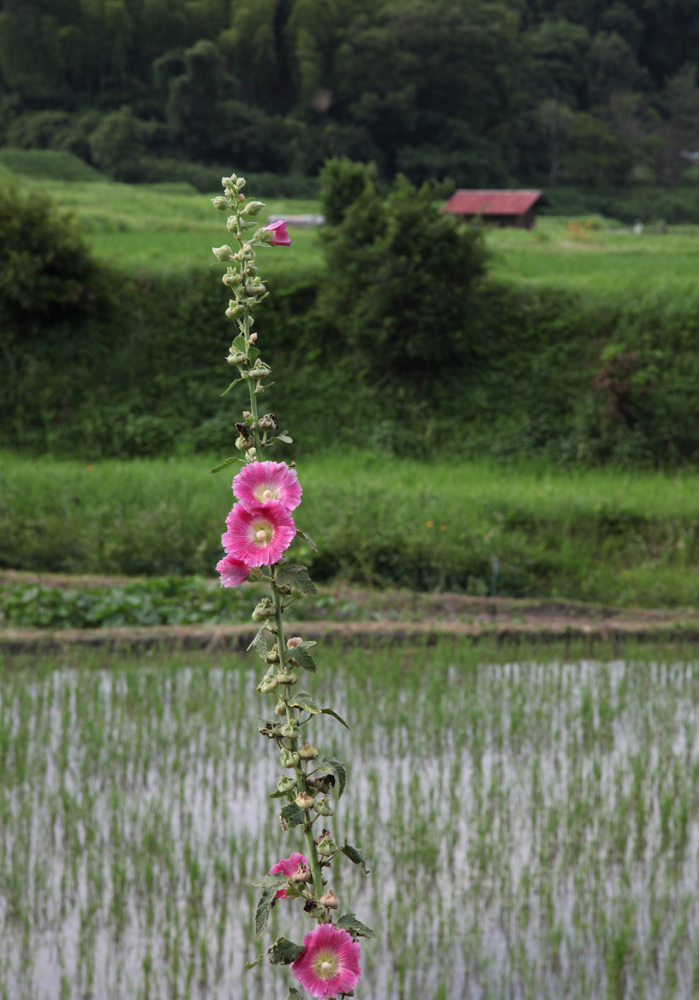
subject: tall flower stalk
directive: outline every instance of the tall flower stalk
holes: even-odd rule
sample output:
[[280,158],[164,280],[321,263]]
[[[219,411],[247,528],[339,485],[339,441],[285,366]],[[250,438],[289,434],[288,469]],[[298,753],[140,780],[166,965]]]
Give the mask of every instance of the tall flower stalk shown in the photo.
[[[262,359],[254,325],[256,308],[269,294],[256,265],[257,248],[291,245],[284,221],[259,228],[254,220],[265,205],[244,195],[245,180],[234,175],[222,179],[224,194],[213,199],[215,209],[228,213],[227,227],[236,245],[211,248],[218,261],[227,267],[222,279],[231,296],[225,313],[237,326],[226,361],[239,373],[223,394],[245,381],[249,392],[249,408],[235,424],[237,456],[232,456],[211,471],[218,472],[239,461],[242,467],[231,483],[236,500],[226,520],[222,541],[225,554],[217,566],[223,586],[236,586],[249,579],[267,582],[271,595],[260,600],[251,615],[259,627],[251,646],[264,662],[264,672],[256,691],[276,698],[271,720],[261,720],[257,730],[278,752],[283,773],[270,797],[280,800],[279,821],[284,832],[298,840],[304,852],[293,850],[253,883],[261,890],[255,918],[257,937],[264,935],[271,909],[281,900],[299,903],[314,925],[304,936],[303,945],[282,936],[245,968],[251,968],[267,956],[273,965],[288,965],[297,983],[319,1000],[352,996],[361,975],[359,938],[375,936],[352,912],[337,916],[341,904],[330,884],[334,863],[344,857],[367,872],[362,852],[347,843],[340,845],[328,825],[348,781],[345,764],[313,747],[307,727],[317,716],[329,716],[349,728],[332,708],[320,708],[309,691],[299,690],[299,672],[317,673],[311,640],[285,636],[284,615],[291,605],[317,592],[306,567],[284,555],[298,534],[316,552],[312,538],[296,527],[292,514],[301,504],[302,491],[296,471],[284,462],[266,460],[271,448],[292,440],[286,431],[280,433],[276,413],[260,413],[259,398],[270,384],[271,366]],[[286,1000],[302,1000],[304,994],[291,986]]]

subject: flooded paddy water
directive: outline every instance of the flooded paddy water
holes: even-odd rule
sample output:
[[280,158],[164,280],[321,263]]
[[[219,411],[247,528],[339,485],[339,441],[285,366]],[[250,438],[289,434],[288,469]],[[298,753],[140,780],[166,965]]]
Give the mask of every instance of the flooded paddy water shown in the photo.
[[[353,911],[377,931],[377,940],[364,944],[358,1000],[462,1000],[466,998],[690,998],[699,995],[699,657],[667,652],[605,660],[537,651],[505,655],[453,644],[415,650],[328,649],[308,687],[351,722],[351,735],[328,717],[315,725],[313,743],[349,763],[349,785],[336,813],[334,832],[363,850],[372,874],[364,876],[347,861],[336,865],[330,883],[341,900],[341,912]],[[257,661],[201,655],[111,656],[94,652],[66,661],[5,660],[0,677],[0,998],[33,1000],[183,998],[283,1000],[292,977],[263,963],[247,974],[243,964],[262,949],[254,937],[255,892],[249,882],[303,843],[298,832],[283,833],[275,820],[279,802],[266,798],[281,774],[275,751],[256,731],[257,717],[272,710],[256,693]],[[274,908],[264,947],[279,933],[299,941],[312,922],[287,900]]]

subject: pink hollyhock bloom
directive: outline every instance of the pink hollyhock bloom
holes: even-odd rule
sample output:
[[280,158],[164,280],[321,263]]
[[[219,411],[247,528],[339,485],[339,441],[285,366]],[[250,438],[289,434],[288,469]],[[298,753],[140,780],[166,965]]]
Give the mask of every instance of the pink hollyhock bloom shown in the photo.
[[225,587],[234,587],[239,585],[245,581],[254,568],[248,565],[243,562],[229,555],[220,560],[215,568],[219,572],[221,579],[221,585]]
[[302,489],[298,480],[297,473],[282,462],[263,461],[251,463],[243,468],[233,480],[232,486],[234,494],[246,510],[252,510],[261,505],[280,506],[289,511],[298,507],[301,501]]
[[331,924],[321,924],[304,936],[305,951],[292,962],[290,967],[294,976],[309,993],[320,1000],[328,1000],[341,992],[347,992],[354,989],[362,974],[359,964],[360,948],[348,932]]
[[[309,867],[307,859],[301,853],[293,852],[290,857],[286,859],[282,859],[270,868],[270,874],[283,874],[290,877],[296,874],[301,865]],[[286,898],[286,893],[285,889],[281,889],[276,893],[274,898]]]
[[292,243],[286,227],[286,220],[280,220],[263,227],[263,231],[267,231],[271,232],[273,237],[272,244],[273,246],[281,245],[288,246]]
[[222,535],[222,543],[226,553],[250,567],[256,567],[275,563],[292,542],[296,533],[296,529],[292,517],[280,504],[261,506],[248,511],[242,504],[235,504],[226,519],[228,531]]

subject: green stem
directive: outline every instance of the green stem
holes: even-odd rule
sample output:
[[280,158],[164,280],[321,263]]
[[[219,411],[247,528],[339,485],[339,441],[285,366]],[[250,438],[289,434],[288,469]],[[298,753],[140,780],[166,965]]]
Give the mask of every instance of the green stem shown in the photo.
[[[257,400],[254,390],[254,380],[250,378],[247,379],[250,399],[250,410],[253,426],[253,431],[256,453],[256,460],[261,462],[261,450],[259,430],[257,426],[258,418]],[[249,324],[250,314],[247,308],[244,315],[243,332],[247,346],[249,343],[249,334],[250,336]]]
[[304,835],[306,843],[306,849],[313,879],[314,898],[317,900],[323,895],[323,885],[322,876],[319,859],[315,842],[310,824],[309,810],[305,810],[306,822],[304,825]]

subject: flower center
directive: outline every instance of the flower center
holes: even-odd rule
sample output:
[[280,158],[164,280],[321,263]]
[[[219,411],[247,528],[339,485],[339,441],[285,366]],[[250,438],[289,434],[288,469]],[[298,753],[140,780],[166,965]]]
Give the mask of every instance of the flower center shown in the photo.
[[314,972],[323,980],[328,980],[334,977],[337,973],[338,960],[337,955],[329,951],[321,951],[316,957],[314,963]]
[[268,484],[260,485],[255,491],[255,496],[258,501],[265,502],[271,499],[279,500],[279,489],[273,484],[266,483]]
[[274,527],[268,522],[263,521],[253,524],[252,538],[251,540],[261,547],[266,546],[271,542],[274,534]]

